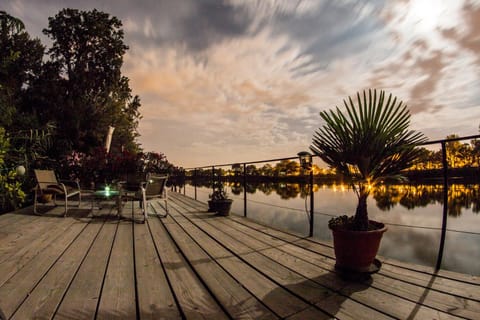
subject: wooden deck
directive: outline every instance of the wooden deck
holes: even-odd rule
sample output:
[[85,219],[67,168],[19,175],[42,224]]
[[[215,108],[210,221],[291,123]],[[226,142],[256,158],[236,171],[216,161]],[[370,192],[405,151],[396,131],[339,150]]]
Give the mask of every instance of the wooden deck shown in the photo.
[[67,218],[62,217],[61,206],[47,211],[43,216],[33,216],[30,208],[0,216],[0,306],[7,319],[162,319],[241,319],[245,318],[268,319],[480,319],[480,278],[444,271],[433,274],[430,268],[382,259],[382,270],[366,282],[348,282],[341,279],[334,271],[333,251],[330,245],[269,228],[237,216],[218,217],[206,212],[206,206],[182,195],[170,193],[170,214],[167,218],[149,217],[146,224],[138,223],[142,218],[138,211],[134,216],[117,219],[112,214],[114,210],[109,207],[94,211],[96,217],[92,217],[88,202],[81,209],[71,209]]

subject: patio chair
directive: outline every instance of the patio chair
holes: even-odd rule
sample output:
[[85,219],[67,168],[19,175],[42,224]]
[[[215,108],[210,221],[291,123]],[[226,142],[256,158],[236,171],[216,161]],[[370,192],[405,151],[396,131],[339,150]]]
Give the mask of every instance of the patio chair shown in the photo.
[[36,179],[37,181],[37,185],[34,190],[35,193],[34,198],[34,213],[37,214],[37,208],[39,201],[40,197],[44,195],[51,195],[53,199],[54,204],[56,207],[56,200],[57,196],[61,196],[64,201],[64,208],[65,206],[64,216],[66,216],[68,209],[68,200],[70,197],[78,195],[78,207],[80,207],[81,201],[81,191],[80,186],[78,181],[58,180],[53,170],[34,170]]
[[152,175],[147,176],[146,184],[142,188],[142,212],[144,215],[145,219],[147,219],[149,205],[155,212],[155,214],[158,214],[152,204],[151,201],[155,199],[163,199],[165,204],[165,214],[161,217],[166,217],[168,214],[168,201],[167,188],[166,186],[168,178],[168,175]]
[[[148,217],[148,209],[150,205],[157,215],[157,213],[151,202],[153,199],[163,199],[165,203],[165,214],[160,217],[166,217],[168,213],[167,191],[166,184],[168,179],[168,175],[156,175],[148,174],[145,180],[147,181],[135,181],[131,182],[123,181],[119,183],[121,196],[121,202],[128,201],[132,201],[132,215],[134,212],[134,202],[138,201],[142,210],[142,214],[144,215],[144,222]],[[122,211],[122,207],[120,207],[120,212]]]

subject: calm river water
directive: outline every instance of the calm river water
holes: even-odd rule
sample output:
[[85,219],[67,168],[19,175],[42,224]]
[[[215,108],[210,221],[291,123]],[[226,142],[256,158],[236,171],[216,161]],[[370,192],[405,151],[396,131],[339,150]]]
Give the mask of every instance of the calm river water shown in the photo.
[[[440,241],[443,206],[443,194],[441,186],[394,186],[387,190],[380,190],[369,198],[368,207],[370,218],[386,223],[389,228],[381,241],[380,255],[411,263],[435,267]],[[480,207],[479,186],[452,185],[449,194],[449,212],[445,247],[442,268],[449,270],[480,276]],[[274,227],[307,235],[309,230],[307,210],[309,210],[309,199],[304,196],[306,188],[297,184],[288,184],[276,183],[247,188],[247,203],[248,217]],[[315,211],[314,222],[314,237],[323,240],[332,241],[327,224],[332,215],[351,215],[355,210],[357,200],[353,191],[341,185],[314,185],[314,202]],[[239,186],[227,186],[229,197],[233,199],[232,212],[243,216],[243,189]],[[197,187],[197,200],[207,202],[211,189],[206,187]],[[194,197],[194,186],[187,185],[185,191],[188,196]]]

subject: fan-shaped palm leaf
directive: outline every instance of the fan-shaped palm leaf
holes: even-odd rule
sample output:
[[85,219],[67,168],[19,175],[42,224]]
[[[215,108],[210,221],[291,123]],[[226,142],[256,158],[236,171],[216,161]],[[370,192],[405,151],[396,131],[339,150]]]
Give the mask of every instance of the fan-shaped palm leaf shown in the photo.
[[410,167],[418,156],[420,151],[416,146],[426,140],[423,134],[409,130],[410,115],[406,105],[390,94],[385,100],[385,91],[370,90],[356,94],[356,105],[351,97],[343,101],[347,112],[343,112],[337,107],[333,110],[319,112],[325,124],[315,132],[310,149],[329,165],[334,168],[351,183],[359,199],[356,216],[363,230],[368,223],[368,216],[365,203],[369,193],[369,185],[389,179],[402,179],[401,172]]

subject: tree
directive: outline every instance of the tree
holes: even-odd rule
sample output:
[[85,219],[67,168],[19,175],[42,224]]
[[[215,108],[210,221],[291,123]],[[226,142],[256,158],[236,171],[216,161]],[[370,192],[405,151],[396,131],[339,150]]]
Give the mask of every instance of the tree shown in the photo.
[[0,126],[4,126],[7,131],[16,130],[15,123],[15,119],[18,119],[18,113],[21,112],[21,106],[24,102],[25,92],[31,85],[32,81],[38,76],[42,67],[42,60],[44,53],[44,48],[39,39],[31,39],[29,35],[25,30],[23,22],[19,19],[11,16],[4,11],[0,11],[0,113],[2,116],[0,119]]
[[246,168],[246,174],[250,176],[254,176],[258,175],[258,171],[255,165],[251,164],[252,165],[247,165]]
[[276,174],[282,176],[287,176],[294,175],[298,174],[299,170],[299,165],[297,161],[289,160],[281,160],[280,162],[276,164],[275,169]]
[[140,116],[139,110],[140,102],[138,96],[132,96],[128,78],[122,76],[121,69],[123,62],[123,56],[128,48],[123,41],[123,35],[122,24],[120,20],[107,14],[96,10],[90,11],[81,11],[74,9],[63,9],[54,17],[49,19],[49,26],[42,31],[53,40],[53,44],[49,51],[51,62],[57,69],[59,78],[56,83],[57,91],[63,92],[62,99],[53,106],[53,112],[56,116],[58,134],[70,148],[82,152],[88,152],[103,144],[109,125],[113,125],[116,129],[112,143],[112,148],[125,148],[133,151],[139,148],[134,139],[138,136],[137,129]]
[[274,169],[271,164],[266,163],[268,164],[263,165],[259,170],[260,175],[265,176],[270,176],[270,177],[274,175]]
[[[450,141],[446,142],[447,160],[449,168],[453,168],[457,166],[458,164],[459,157],[460,151],[462,144],[457,140],[455,141]],[[460,137],[456,134],[451,134],[446,137],[447,141],[449,139],[456,139]]]

